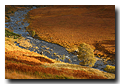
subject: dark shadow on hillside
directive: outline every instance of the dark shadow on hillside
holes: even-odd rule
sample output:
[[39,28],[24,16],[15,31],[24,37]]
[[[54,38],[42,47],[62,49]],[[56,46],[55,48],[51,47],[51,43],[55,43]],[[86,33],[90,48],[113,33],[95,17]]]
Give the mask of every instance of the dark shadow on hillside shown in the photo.
[[112,45],[108,47],[115,47],[115,40],[102,40],[104,41],[99,41],[98,43],[97,41],[92,45],[94,45],[96,50],[100,50],[99,51],[104,53],[108,55],[112,55],[112,57],[115,57],[115,53],[113,52],[109,52],[111,51],[107,50],[105,46],[102,46],[102,44],[108,45]]
[[115,48],[115,40],[104,40],[100,43],[103,44],[110,45],[114,45]]

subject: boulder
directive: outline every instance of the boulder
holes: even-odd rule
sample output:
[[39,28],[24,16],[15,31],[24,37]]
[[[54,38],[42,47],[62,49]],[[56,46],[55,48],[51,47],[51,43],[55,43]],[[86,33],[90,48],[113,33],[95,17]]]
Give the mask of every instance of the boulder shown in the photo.
[[41,54],[42,55],[43,55],[43,51],[39,53]]

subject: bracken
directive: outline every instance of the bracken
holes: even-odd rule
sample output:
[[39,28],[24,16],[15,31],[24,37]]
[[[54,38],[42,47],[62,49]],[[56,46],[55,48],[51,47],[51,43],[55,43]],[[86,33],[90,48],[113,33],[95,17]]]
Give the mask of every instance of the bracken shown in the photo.
[[58,75],[65,75],[70,77],[74,77],[80,79],[84,79],[82,78],[87,79],[106,79],[106,77],[100,76],[94,74],[90,74],[84,71],[76,70],[61,68],[60,70],[54,69],[56,68],[52,68],[46,67],[47,68],[36,66],[30,66],[23,64],[8,63],[6,63],[5,68],[6,69],[14,70],[18,70],[24,72],[30,72],[34,73],[37,72],[35,71],[49,74]]

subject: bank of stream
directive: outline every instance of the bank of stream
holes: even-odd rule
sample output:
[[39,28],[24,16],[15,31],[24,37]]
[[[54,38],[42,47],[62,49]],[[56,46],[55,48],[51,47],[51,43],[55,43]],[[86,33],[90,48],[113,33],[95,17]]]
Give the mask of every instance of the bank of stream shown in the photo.
[[[42,40],[36,39],[31,36],[30,35],[26,30],[26,27],[30,25],[29,24],[26,20],[25,22],[25,17],[30,10],[36,9],[36,7],[32,7],[34,8],[29,8],[22,10],[24,9],[20,10],[18,10],[13,14],[15,15],[10,15],[10,21],[5,23],[5,28],[9,28],[9,29],[13,30],[14,33],[21,34],[25,39],[26,40],[30,40],[30,42],[32,45],[32,47],[29,47],[27,48],[19,45],[19,43],[15,42],[16,45],[22,48],[27,49],[31,51],[33,51],[37,53],[39,53],[43,52],[44,55],[52,59],[57,59],[55,60],[66,62],[66,63],[77,64],[79,65],[79,61],[80,62],[77,57],[77,55],[67,52],[67,50],[63,47],[59,45],[47,42]],[[103,59],[95,57],[98,59],[93,67],[94,68],[98,69],[103,71],[103,70],[108,64],[111,65],[115,66],[116,65],[111,63],[113,62],[109,61],[104,61]]]

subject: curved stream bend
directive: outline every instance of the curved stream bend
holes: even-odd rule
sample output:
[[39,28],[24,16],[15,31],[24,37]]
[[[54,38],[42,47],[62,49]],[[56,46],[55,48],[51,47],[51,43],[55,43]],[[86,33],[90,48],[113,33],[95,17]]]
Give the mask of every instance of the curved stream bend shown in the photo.
[[[37,7],[34,7],[30,9],[20,10],[16,11],[13,16],[12,14],[10,17],[10,20],[12,21],[4,23],[6,24],[5,27],[10,29],[14,30],[14,33],[21,34],[23,34],[21,35],[27,39],[25,40],[29,39],[30,41],[31,44],[32,42],[33,47],[26,48],[21,46],[19,46],[18,42],[17,44],[16,42],[17,46],[21,47],[22,48],[29,49],[31,51],[38,52],[36,53],[44,52],[42,53],[50,58],[66,62],[74,64],[79,64],[80,61],[78,60],[77,56],[72,54],[73,53],[68,53],[65,48],[56,44],[51,43],[41,40],[35,39],[30,36],[28,36],[29,33],[27,32],[25,28],[30,24],[26,21],[22,21],[26,18],[25,17],[29,11],[34,9]],[[96,68],[102,70],[107,66],[105,65],[112,63],[109,61],[107,61],[107,64],[104,64],[103,60],[99,58],[99,59],[95,64],[94,68]],[[62,55],[63,56],[65,57],[64,61],[63,59]],[[62,59],[58,59],[61,57],[62,57]],[[38,49],[34,48],[37,47],[38,47]]]

